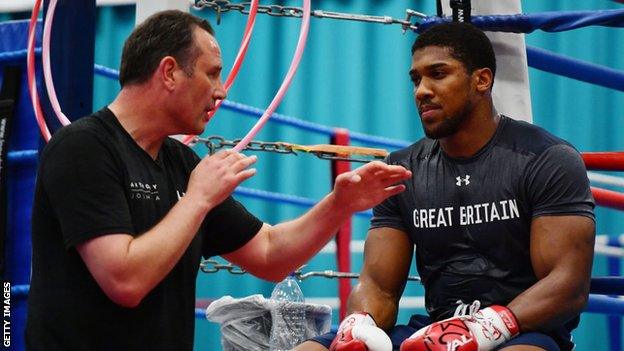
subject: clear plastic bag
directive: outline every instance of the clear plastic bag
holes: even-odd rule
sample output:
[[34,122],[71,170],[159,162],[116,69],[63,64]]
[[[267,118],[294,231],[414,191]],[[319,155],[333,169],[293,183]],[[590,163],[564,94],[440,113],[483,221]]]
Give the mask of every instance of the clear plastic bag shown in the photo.
[[[269,339],[272,322],[271,312],[275,304],[279,302],[265,298],[259,294],[241,298],[234,298],[226,296],[212,302],[206,310],[206,319],[220,324],[222,351],[241,351],[245,350],[256,351],[264,351],[269,350]],[[306,303],[306,339],[328,332],[331,326],[331,307],[324,305]]]

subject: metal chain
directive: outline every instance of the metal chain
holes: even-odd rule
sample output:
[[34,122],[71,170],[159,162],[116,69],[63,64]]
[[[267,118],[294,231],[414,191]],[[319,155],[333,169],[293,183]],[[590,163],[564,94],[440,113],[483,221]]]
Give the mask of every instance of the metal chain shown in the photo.
[[[424,14],[411,9],[406,9],[406,17],[403,19],[399,19],[388,16],[380,16],[360,14],[334,12],[321,10],[313,10],[310,15],[318,18],[324,18],[355,21],[384,24],[397,24],[401,26],[404,34],[408,30],[417,31],[419,23],[413,22],[413,18],[418,18],[423,19],[428,17]],[[208,8],[214,10],[217,16],[217,24],[220,24],[221,14],[230,11],[238,11],[243,14],[249,14],[251,2],[233,3],[227,0],[195,0],[195,8],[198,9]],[[301,18],[303,15],[303,8],[298,7],[275,5],[258,5],[258,13],[265,14],[277,17],[290,17]]]
[[[258,151],[262,151],[286,154],[298,154],[291,148],[281,143],[256,141],[251,141],[243,150]],[[196,138],[195,143],[204,143],[208,149],[210,155],[214,154],[219,149],[227,147],[234,147],[239,143],[241,139],[227,140],[220,136],[210,136],[206,138]]]
[[[278,142],[251,141],[243,150],[271,152],[285,154],[292,154],[297,155],[297,152],[293,150],[291,146]],[[226,147],[235,147],[241,139],[227,140],[220,136],[211,136],[204,138],[196,137],[193,141],[194,144],[199,143],[205,144],[210,155],[214,154],[216,151]],[[306,152],[316,156],[321,159],[352,162],[367,163],[374,159],[383,159],[383,157],[379,157],[373,156],[372,159],[361,157],[342,157],[332,153],[323,151],[308,151]]]
[[[296,271],[295,274],[298,280],[303,280],[315,276],[321,276],[327,278],[350,279],[358,279],[360,275],[359,273],[347,272],[341,272],[329,270],[325,270],[323,271],[312,271],[305,273],[300,272],[302,271]],[[421,281],[420,277],[416,276],[408,276],[406,280],[413,281]]]
[[[318,271],[312,271],[304,273],[299,269],[294,272],[295,277],[300,281],[304,280],[311,277],[319,277],[345,279],[359,279],[359,273],[347,272],[339,272],[330,270]],[[230,263],[224,264],[212,259],[208,259],[201,262],[200,266],[200,270],[205,273],[215,273],[222,270],[228,272],[228,273],[237,275],[246,274],[247,272],[239,267],[235,266]],[[407,280],[412,281],[421,281],[420,277],[416,276],[408,276]]]
[[200,263],[200,270],[205,273],[215,273],[221,270],[225,270],[229,273],[238,275],[248,273],[240,267],[235,266],[230,263],[226,264],[220,263],[218,261],[210,259],[206,259]]

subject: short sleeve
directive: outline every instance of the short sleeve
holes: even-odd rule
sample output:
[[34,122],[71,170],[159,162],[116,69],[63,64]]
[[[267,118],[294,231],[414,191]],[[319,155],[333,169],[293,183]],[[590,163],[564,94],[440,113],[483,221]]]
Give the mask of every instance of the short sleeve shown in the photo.
[[384,227],[388,227],[400,230],[406,232],[405,226],[398,205],[398,195],[396,195],[388,198],[373,208],[373,215],[370,227],[372,229]]
[[65,133],[60,140],[53,140],[44,151],[40,166],[39,176],[45,193],[59,222],[65,246],[69,248],[96,236],[115,233],[125,233],[132,234],[133,228],[121,178],[121,172],[116,165],[110,150],[95,136],[88,131]]
[[228,198],[212,210],[207,215],[202,226],[204,238],[203,243],[203,256],[207,258],[232,252],[243,246],[257,234],[264,223],[253,215],[241,204],[230,196]]
[[538,156],[528,167],[525,173],[528,198],[530,202],[533,217],[544,215],[581,215],[594,219],[593,210],[595,206],[589,185],[586,169],[579,153],[570,146],[564,144],[552,146]]
[[[407,232],[405,226],[400,209],[399,202],[401,194],[397,194],[388,198],[373,208],[373,216],[371,219],[370,229],[385,227],[388,227]],[[409,165],[396,161],[396,155],[392,153],[383,161],[386,163],[392,165],[401,165],[406,168],[410,169]]]

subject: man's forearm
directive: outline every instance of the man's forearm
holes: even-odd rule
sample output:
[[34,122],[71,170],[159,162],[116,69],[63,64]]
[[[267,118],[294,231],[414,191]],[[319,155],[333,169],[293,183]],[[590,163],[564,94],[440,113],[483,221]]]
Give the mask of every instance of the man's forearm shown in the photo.
[[95,238],[78,248],[90,271],[103,290],[112,300],[121,305],[128,307],[136,306],[172,269],[186,250],[196,234],[206,214],[206,207],[193,201],[193,198],[186,198],[181,199],[159,223],[150,230],[134,238],[129,235],[109,235]]
[[267,266],[276,267],[286,274],[298,268],[316,254],[338,230],[344,221],[351,217],[354,212],[347,207],[340,205],[336,200],[332,191],[309,211],[300,217],[294,220],[278,224],[271,228],[270,244],[267,254]]
[[370,287],[368,289],[363,283],[358,283],[352,291],[349,297],[347,314],[360,311],[369,313],[375,321],[378,327],[385,330],[389,330],[395,325],[398,311],[398,297],[394,297],[384,293],[378,289]]
[[589,282],[580,282],[575,272],[561,272],[553,271],[517,297],[506,306],[516,315],[522,331],[541,330],[547,330],[561,325],[577,314],[581,313],[587,301],[589,286]]

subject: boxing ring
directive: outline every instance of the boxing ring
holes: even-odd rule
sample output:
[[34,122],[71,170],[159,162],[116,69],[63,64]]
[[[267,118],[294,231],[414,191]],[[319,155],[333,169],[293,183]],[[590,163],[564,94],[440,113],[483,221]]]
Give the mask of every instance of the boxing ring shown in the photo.
[[[16,331],[23,323],[28,287],[29,255],[20,253],[29,251],[28,227],[30,201],[27,196],[33,187],[39,140],[38,131],[32,121],[28,126],[13,120],[18,129],[8,141],[9,148],[6,156],[8,172],[9,218],[10,232],[20,233],[20,240],[9,239],[6,265],[12,267],[6,276],[11,283],[11,321],[14,327],[12,336],[13,344],[18,350],[21,345]],[[336,242],[329,245],[307,266],[303,267],[299,275],[307,301],[326,303],[336,309],[334,323],[344,314],[346,297],[351,285],[350,278],[329,280],[329,284],[314,276],[334,277],[339,272],[358,272],[363,246],[362,234],[372,213],[368,211],[356,214],[352,222],[345,224],[339,233]],[[621,272],[621,259],[624,255],[624,237],[613,234],[597,236],[595,266],[589,303],[582,319],[588,314],[603,314],[609,329],[603,350],[622,350],[621,316],[624,312],[624,301],[613,295],[624,295],[624,283]],[[409,145],[406,139],[393,139],[336,127],[340,122],[329,123],[311,122],[312,117],[298,118],[278,113],[269,113],[267,132],[261,135],[263,140],[296,141],[301,134],[313,135],[309,140],[319,143],[348,146],[352,144],[392,150]],[[522,16],[474,16],[474,23],[488,30],[531,32],[536,30],[556,32],[574,30],[588,26],[624,27],[624,8],[605,11],[570,12],[529,14]],[[533,47],[527,47],[527,56],[530,67],[620,92],[624,91],[624,71],[602,66]],[[235,196],[244,202],[254,213],[281,205],[287,209],[261,218],[269,222],[298,213],[314,204],[318,195],[304,187],[295,192],[268,191],[259,189],[275,188],[271,178],[251,183],[236,189]],[[624,193],[612,189],[624,186],[622,178],[594,171],[624,171],[624,153],[609,151],[582,152],[592,183],[592,189],[597,205],[619,211],[624,210]],[[276,166],[277,163],[295,164],[303,168],[306,163],[313,162],[310,178],[322,179],[329,185],[329,179],[349,169],[349,163],[342,160],[321,161],[300,151],[297,156],[266,153],[265,161],[282,172],[284,166]],[[221,278],[221,288],[198,292],[198,307],[205,307],[206,303],[236,287],[243,291],[253,285],[243,274],[233,275],[220,273],[200,276],[198,284],[215,285],[214,280]],[[410,283],[402,300],[399,321],[406,320],[405,316],[423,308],[422,289],[418,283]],[[246,116],[249,121],[256,121],[266,114],[264,109],[226,99],[221,104],[221,109],[233,115]],[[25,42],[23,46],[12,44],[0,47],[0,67],[12,65],[25,65],[26,57]],[[23,89],[15,95],[20,104],[15,109],[19,118],[33,118],[28,97]],[[118,71],[96,64],[93,69],[99,79],[117,79]],[[210,272],[223,270],[233,273],[243,273],[225,264],[205,262],[203,268]],[[433,16],[420,19],[416,29],[420,31],[440,19]],[[218,330],[204,322],[198,322],[198,330],[212,329],[213,334]],[[240,137],[225,125],[219,134]],[[23,24],[11,24],[12,30],[25,32],[27,27]],[[207,152],[206,144],[199,142],[195,147],[199,153]],[[261,282],[261,288],[267,296],[271,284]],[[205,319],[204,309],[198,308],[197,319]],[[320,290],[330,291],[339,298],[319,294]],[[413,128],[420,129],[414,110],[413,119]],[[309,293],[313,285],[321,285],[316,293]],[[402,22],[390,22],[404,27],[410,16]],[[603,130],[599,132],[618,135],[616,131]],[[574,138],[561,135],[575,145]],[[6,33],[0,25],[0,39]],[[261,6],[258,13],[270,11]],[[233,19],[222,14],[224,22]],[[287,180],[297,186],[301,183],[295,180]],[[336,265],[327,263],[332,260],[335,255]],[[580,328],[592,328],[582,322]],[[40,47],[39,39],[35,39],[35,46]],[[401,88],[411,91],[407,85]],[[596,221],[602,221],[599,213]],[[414,41],[412,36],[405,41]],[[3,73],[4,82],[8,75]]]

